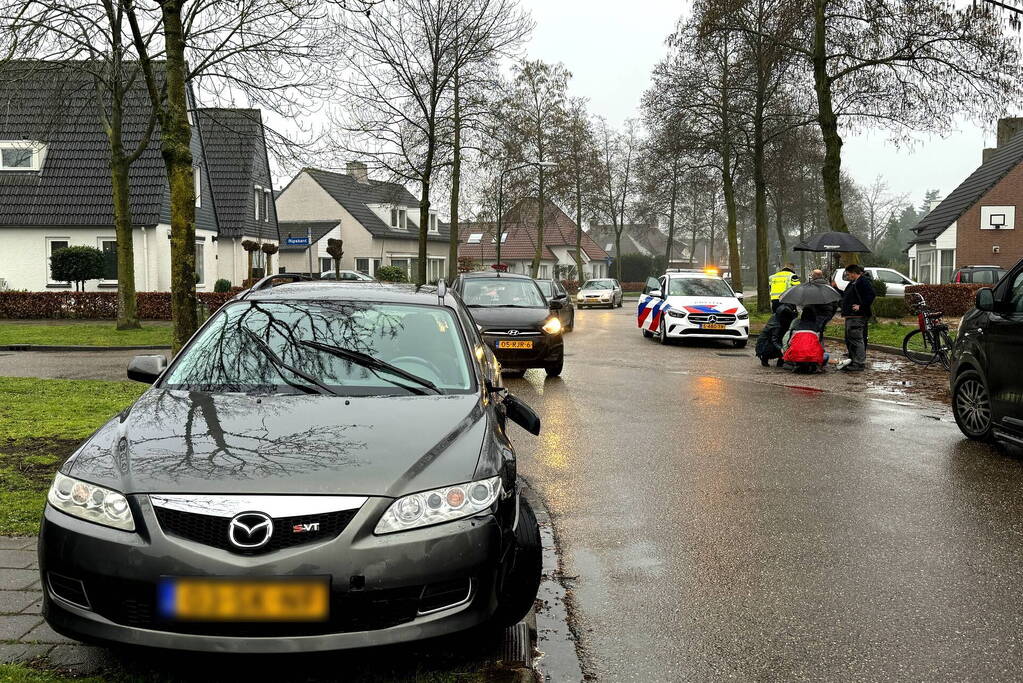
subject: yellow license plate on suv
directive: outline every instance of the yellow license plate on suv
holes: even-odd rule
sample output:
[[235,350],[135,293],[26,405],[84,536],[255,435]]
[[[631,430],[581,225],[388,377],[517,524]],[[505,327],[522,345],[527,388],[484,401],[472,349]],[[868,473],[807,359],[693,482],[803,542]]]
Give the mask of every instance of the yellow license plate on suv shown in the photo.
[[223,621],[322,621],[327,619],[329,612],[329,584],[326,578],[283,580],[242,580],[194,578],[164,579],[159,586],[158,606],[162,617],[169,619]]
[[724,330],[728,327],[723,324],[703,324],[700,329],[719,330]]
[[496,347],[503,349],[533,349],[533,341],[515,340],[499,340]]

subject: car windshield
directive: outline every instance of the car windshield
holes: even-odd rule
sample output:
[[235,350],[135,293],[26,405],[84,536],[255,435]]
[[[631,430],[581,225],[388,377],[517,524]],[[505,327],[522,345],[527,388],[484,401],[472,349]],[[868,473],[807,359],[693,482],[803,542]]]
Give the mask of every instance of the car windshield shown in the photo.
[[472,278],[465,281],[462,294],[463,301],[470,307],[508,307],[539,308],[547,306],[534,280],[492,277],[494,278]]
[[553,283],[549,281],[537,281],[537,284],[544,296],[549,297],[553,297]]
[[586,290],[606,290],[613,289],[612,281],[608,280],[589,280],[580,288]]
[[[276,302],[254,301],[227,305],[173,365],[164,383],[167,388],[209,392],[239,392],[328,393],[317,386],[322,385],[333,394],[357,396],[427,393],[457,393],[472,390],[470,368],[456,321],[450,311],[444,308],[397,304],[338,302]],[[372,360],[382,361],[407,375],[372,364]],[[347,355],[329,352],[330,347],[356,353]]]
[[731,297],[735,295],[723,280],[714,278],[670,278],[668,285],[668,296],[695,296],[718,297]]

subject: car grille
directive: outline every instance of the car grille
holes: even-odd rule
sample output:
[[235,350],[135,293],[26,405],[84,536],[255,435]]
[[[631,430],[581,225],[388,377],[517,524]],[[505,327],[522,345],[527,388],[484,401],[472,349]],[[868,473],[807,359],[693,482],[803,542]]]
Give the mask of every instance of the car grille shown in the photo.
[[702,335],[725,336],[741,336],[740,330],[732,329],[719,330],[698,328],[687,328],[680,331],[680,335],[688,335],[697,336]]
[[[290,517],[273,518],[273,534],[266,544],[257,548],[240,548],[229,542],[230,517],[207,515],[155,506],[156,516],[164,533],[243,555],[258,555],[296,546],[335,538],[343,531],[357,513],[358,509],[347,510]],[[295,525],[311,523],[319,522],[319,530],[296,533],[292,530]]]
[[[542,332],[540,330],[532,329],[510,328],[505,328],[501,329],[487,329],[483,331],[483,335],[494,336],[525,337],[531,337],[542,336]],[[517,333],[513,335],[509,334],[509,330],[517,330]]]
[[[712,323],[731,325],[736,321],[736,316],[732,314],[716,313],[717,314],[703,313],[692,313],[688,315],[689,322],[696,324],[704,324]],[[709,320],[712,316],[716,320]]]

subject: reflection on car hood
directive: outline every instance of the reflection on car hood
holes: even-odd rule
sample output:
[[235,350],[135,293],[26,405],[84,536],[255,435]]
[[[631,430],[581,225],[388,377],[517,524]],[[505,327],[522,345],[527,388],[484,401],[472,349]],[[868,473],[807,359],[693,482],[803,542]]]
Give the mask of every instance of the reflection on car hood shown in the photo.
[[539,327],[552,315],[547,308],[482,308],[471,308],[470,312],[476,323],[485,329],[490,328],[503,328],[520,326],[524,327],[529,326]]
[[699,312],[742,313],[747,311],[736,297],[677,296],[668,296],[666,300],[671,307],[692,312]]
[[340,397],[297,395],[252,396],[152,389],[129,409],[103,426],[61,469],[66,474],[128,493],[202,493],[396,495],[470,480],[474,474],[487,426],[478,394],[398,397]]

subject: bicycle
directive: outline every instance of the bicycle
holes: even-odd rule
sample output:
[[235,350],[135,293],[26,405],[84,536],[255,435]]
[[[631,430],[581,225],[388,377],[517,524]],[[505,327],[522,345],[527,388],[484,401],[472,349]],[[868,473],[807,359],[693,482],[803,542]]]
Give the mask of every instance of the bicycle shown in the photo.
[[917,301],[911,305],[911,310],[918,315],[918,328],[905,336],[902,347],[905,357],[912,362],[924,366],[929,366],[939,361],[946,370],[950,369],[952,357],[952,340],[949,334],[949,326],[942,321],[943,312],[929,309],[922,294],[916,293]]

